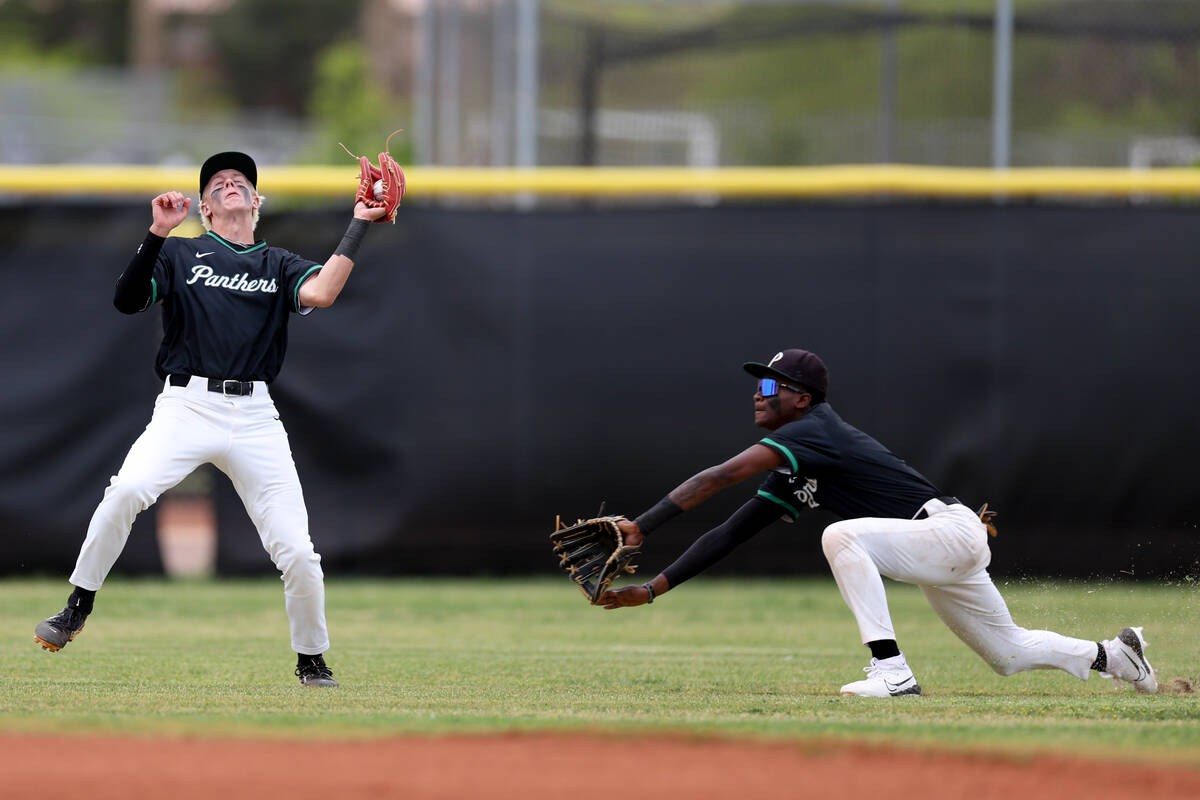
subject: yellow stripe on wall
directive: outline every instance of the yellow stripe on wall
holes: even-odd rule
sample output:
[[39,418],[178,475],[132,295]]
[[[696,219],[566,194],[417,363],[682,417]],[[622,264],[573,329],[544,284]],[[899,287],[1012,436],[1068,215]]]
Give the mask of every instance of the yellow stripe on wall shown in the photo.
[[[406,169],[409,198],[467,195],[505,195],[641,197],[711,195],[734,198],[806,198],[890,195],[941,198],[1127,197],[1131,196],[1200,197],[1200,168],[1129,169],[1023,168],[1004,170],[888,165],[855,166],[696,169],[680,168],[561,168],[515,169],[416,167]],[[151,196],[172,189],[195,195],[199,167],[162,167],[107,165],[0,165],[0,194],[45,197]],[[263,195],[342,198],[356,191],[357,166],[340,167],[318,166],[265,167],[260,171],[259,188]]]

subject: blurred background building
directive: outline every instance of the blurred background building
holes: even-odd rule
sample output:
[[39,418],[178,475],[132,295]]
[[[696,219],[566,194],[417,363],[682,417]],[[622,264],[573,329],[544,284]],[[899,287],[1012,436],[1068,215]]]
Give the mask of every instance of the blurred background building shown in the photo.
[[409,134],[398,147],[410,163],[449,165],[792,165],[881,162],[963,166],[1140,166],[1195,163],[1200,152],[1200,3],[1195,0],[649,0],[601,3],[574,0],[0,0],[0,162],[189,164],[235,140],[266,163],[341,163],[340,141],[364,153],[386,132],[402,126]]

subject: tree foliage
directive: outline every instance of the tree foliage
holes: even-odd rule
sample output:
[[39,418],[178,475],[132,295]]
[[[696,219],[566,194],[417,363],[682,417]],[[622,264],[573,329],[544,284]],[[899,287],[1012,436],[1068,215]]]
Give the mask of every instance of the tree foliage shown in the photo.
[[363,0],[239,0],[224,13],[211,16],[209,23],[214,50],[221,61],[228,90],[241,107],[276,110],[299,116],[303,114],[311,94],[318,55],[332,43],[355,34]]
[[131,0],[0,0],[0,45],[8,62],[27,56],[35,61],[47,58],[52,61],[67,61],[108,66],[124,64],[128,60],[129,42],[128,32]]
[[[407,126],[407,113],[395,96],[379,81],[371,76],[365,52],[356,43],[347,41],[328,47],[318,60],[308,116],[318,123],[322,131],[321,142],[309,157],[315,162],[344,163],[347,157],[337,143],[342,142],[353,152],[373,158],[383,147],[387,134],[398,128]],[[411,138],[400,135],[392,140],[391,155],[402,163],[410,163],[412,158]]]

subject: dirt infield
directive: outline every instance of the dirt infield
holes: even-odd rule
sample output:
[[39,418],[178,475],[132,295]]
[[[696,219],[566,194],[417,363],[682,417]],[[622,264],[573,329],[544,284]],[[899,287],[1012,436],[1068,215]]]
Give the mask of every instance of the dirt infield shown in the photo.
[[348,798],[598,798],[602,797],[759,798],[833,797],[942,798],[1053,800],[1076,797],[1149,800],[1200,797],[1200,769],[1047,758],[1013,759],[969,755],[921,753],[851,746],[694,740],[505,734],[494,736],[411,738],[349,742],[318,741],[162,740],[127,738],[75,738],[0,735],[0,795],[6,798],[85,797],[91,800],[143,798],[293,800]]

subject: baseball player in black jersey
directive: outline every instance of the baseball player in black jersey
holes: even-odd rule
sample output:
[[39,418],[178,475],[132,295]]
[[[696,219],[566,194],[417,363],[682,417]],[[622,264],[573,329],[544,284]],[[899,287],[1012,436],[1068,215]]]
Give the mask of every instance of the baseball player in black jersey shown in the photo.
[[1139,692],[1153,693],[1158,689],[1155,674],[1146,658],[1142,628],[1126,628],[1110,641],[1091,641],[1017,626],[986,570],[990,560],[987,525],[956,497],[948,496],[877,441],[843,421],[827,401],[828,373],[819,356],[799,348],[779,352],[767,363],[749,362],[743,367],[758,380],[754,396],[755,424],[771,433],[731,459],[691,477],[636,520],[619,522],[627,544],[637,545],[655,528],[724,489],[759,473],[770,473],[753,497],[721,525],[698,538],[686,552],[650,582],[609,591],[598,601],[608,609],[645,604],[701,572],[777,519],[793,521],[806,509],[826,508],[842,519],[823,530],[822,546],[844,600],[856,618],[862,641],[872,652],[866,678],[841,686],[842,695],[885,697],[920,695],[921,689],[897,643],[881,577],[918,585],[943,622],[1001,676],[1032,669],[1058,668],[1085,680],[1092,671],[1132,683]]
[[93,515],[70,582],[75,588],[65,609],[36,626],[35,641],[56,652],[78,635],[93,607],[94,597],[121,553],[135,517],[202,463],[212,463],[230,477],[283,581],[292,645],[298,656],[296,672],[302,686],[338,686],[322,655],[330,646],[325,620],[323,572],[309,535],[307,511],[285,431],[268,389],[280,370],[286,350],[289,317],[332,305],[345,285],[366,227],[386,212],[358,202],[343,240],[323,265],[254,238],[261,198],[257,191],[257,167],[250,155],[223,151],[205,160],[200,172],[200,215],[207,233],[194,239],[168,236],[188,215],[192,199],[177,191],[163,193],[151,200],[152,222],[148,234],[117,282],[113,305],[128,315],[162,304],[163,337],[155,368],[164,385],[149,425],[133,445]]

